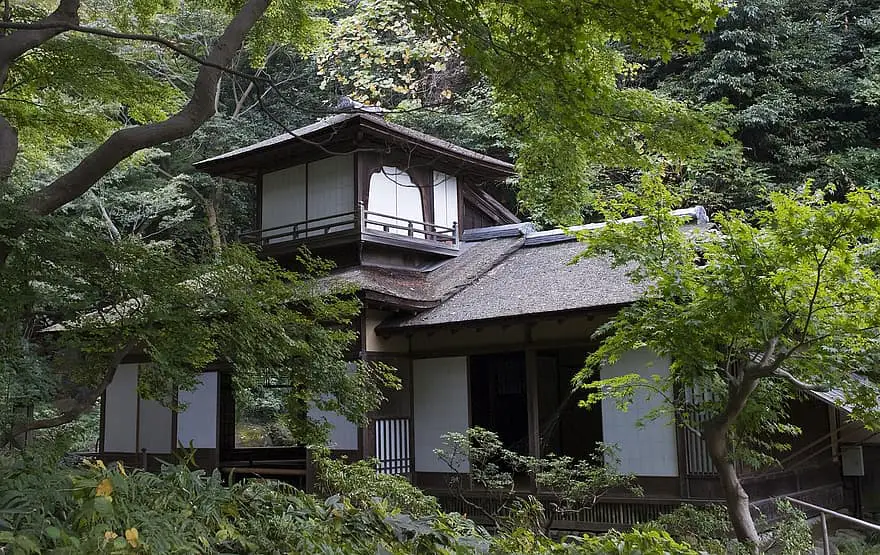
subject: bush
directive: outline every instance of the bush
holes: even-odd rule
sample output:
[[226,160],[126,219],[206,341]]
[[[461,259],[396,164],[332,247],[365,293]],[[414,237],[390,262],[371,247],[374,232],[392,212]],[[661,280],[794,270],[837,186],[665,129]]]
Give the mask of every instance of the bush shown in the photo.
[[[712,554],[721,554],[734,553],[751,554],[752,550],[735,540],[731,524],[725,508],[719,505],[712,505],[698,508],[691,505],[683,505],[674,511],[664,515],[642,527],[643,530],[663,530],[678,541],[685,542],[700,551]],[[765,529],[761,552],[782,555],[799,555],[812,552],[813,544],[811,530],[804,514],[786,501],[781,501],[776,505],[779,517],[772,526],[760,518],[757,525]]]
[[[243,554],[317,553],[329,555],[384,555],[547,554],[579,555],[596,554],[649,554],[696,555],[694,550],[659,531],[612,532],[598,537],[569,537],[560,542],[525,528],[515,528],[494,538],[462,515],[439,512],[435,501],[399,479],[378,477],[367,462],[347,466],[338,461],[323,461],[325,479],[347,493],[323,500],[275,481],[251,480],[225,487],[219,475],[168,465],[158,474],[89,462],[71,466],[58,465],[59,457],[31,456],[0,457],[0,552],[20,554],[42,553],[89,554],[153,553],[158,554],[208,553]],[[383,495],[370,495],[369,483],[376,485]]]
[[314,459],[316,471],[316,489],[323,495],[341,494],[357,507],[367,507],[377,500],[384,500],[392,507],[417,517],[432,515],[440,512],[440,506],[435,498],[424,493],[405,479],[393,475],[377,474],[374,461],[360,461],[348,463],[344,460],[335,460],[325,456],[318,456]]

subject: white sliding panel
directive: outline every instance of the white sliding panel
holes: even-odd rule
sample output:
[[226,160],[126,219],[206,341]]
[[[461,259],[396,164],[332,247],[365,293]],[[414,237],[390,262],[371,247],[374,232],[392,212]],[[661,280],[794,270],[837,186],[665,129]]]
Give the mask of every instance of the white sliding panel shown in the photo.
[[435,224],[451,228],[454,222],[458,221],[458,204],[457,181],[456,177],[435,171],[433,175],[434,191],[433,189],[434,221]]
[[330,436],[328,445],[331,449],[342,450],[358,450],[358,430],[357,426],[338,413],[311,408],[308,412],[308,416],[313,419],[319,421],[325,421],[333,426]]
[[170,453],[172,445],[172,414],[170,409],[162,406],[158,401],[141,399],[140,404],[139,435],[138,453],[144,448],[149,453]]
[[[349,155],[332,157],[308,164],[308,220],[354,212],[354,155]],[[352,222],[351,225],[345,225],[331,228],[329,232],[340,231],[353,228],[353,217],[347,216],[318,222],[322,225]],[[310,235],[322,235],[324,231],[315,231]]]
[[[674,425],[664,418],[645,421],[644,426],[639,426],[637,422],[664,401],[655,395],[649,399],[646,392],[642,392],[637,395],[626,413],[618,410],[614,399],[603,399],[602,406],[603,442],[611,444],[615,444],[619,447],[620,471],[641,476],[678,476],[678,467],[676,433]],[[649,379],[653,375],[667,376],[669,368],[669,361],[658,357],[646,348],[624,354],[618,362],[610,366],[601,368],[599,376],[603,379],[631,374],[638,374]]]
[[[448,357],[446,358],[418,359],[412,362],[414,452],[414,466],[416,472],[450,472],[449,467],[435,455],[433,450],[444,447],[440,436],[448,432],[463,432],[469,427],[469,410],[467,357]],[[467,471],[469,467],[465,466],[461,471]]]
[[177,419],[177,441],[188,448],[191,441],[194,448],[217,448],[218,396],[218,372],[202,373],[199,384],[193,391],[180,391],[179,396],[179,401],[187,406],[185,410],[179,413]]
[[106,389],[103,418],[104,422],[103,445],[104,452],[136,453],[137,443],[138,396],[137,392],[138,372],[138,364],[120,364],[113,379]]
[[[370,220],[382,224],[387,223],[401,226],[405,226],[406,222],[400,220],[424,221],[420,191],[407,173],[395,167],[385,166],[380,171],[373,174],[370,179],[368,210],[392,217],[369,216]],[[401,229],[389,228],[388,231],[397,234],[408,235],[408,229]],[[366,226],[370,229],[377,229],[382,230],[383,226],[374,223]],[[423,234],[416,233],[413,237],[424,238]],[[423,226],[417,225],[414,229],[421,230]]]
[[[264,229],[272,227],[281,226],[304,221],[306,217],[306,165],[304,164],[264,174],[262,178],[261,218],[260,227]],[[292,226],[266,233],[272,235],[292,231]],[[268,241],[273,242],[290,240],[294,237],[288,236]]]

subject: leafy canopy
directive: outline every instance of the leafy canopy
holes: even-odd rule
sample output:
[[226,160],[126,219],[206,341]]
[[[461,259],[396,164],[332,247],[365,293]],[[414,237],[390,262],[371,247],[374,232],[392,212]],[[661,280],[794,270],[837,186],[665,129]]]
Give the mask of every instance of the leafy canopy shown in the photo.
[[703,116],[684,105],[644,89],[621,87],[621,80],[639,69],[627,60],[621,49],[628,48],[648,57],[668,57],[675,49],[694,50],[701,45],[699,33],[712,28],[716,19],[724,13],[720,3],[709,1],[680,1],[657,3],[606,1],[534,1],[513,3],[492,1],[430,0],[414,2],[427,27],[451,34],[471,69],[487,78],[494,88],[497,109],[523,142],[518,159],[526,208],[536,207],[543,196],[565,190],[574,191],[575,202],[557,204],[547,218],[566,224],[580,220],[580,209],[589,192],[591,165],[650,167],[655,156],[662,155],[676,160],[696,155],[718,136]]

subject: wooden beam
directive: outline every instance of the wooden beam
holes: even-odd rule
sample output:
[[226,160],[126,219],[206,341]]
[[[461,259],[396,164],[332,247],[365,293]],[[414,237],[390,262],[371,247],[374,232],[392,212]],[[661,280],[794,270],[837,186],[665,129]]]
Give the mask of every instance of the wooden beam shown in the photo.
[[539,403],[538,382],[539,378],[538,373],[538,368],[537,351],[534,349],[527,349],[525,353],[526,361],[526,382],[527,404],[528,426],[528,435],[529,455],[536,457],[541,457],[540,440],[540,426]]

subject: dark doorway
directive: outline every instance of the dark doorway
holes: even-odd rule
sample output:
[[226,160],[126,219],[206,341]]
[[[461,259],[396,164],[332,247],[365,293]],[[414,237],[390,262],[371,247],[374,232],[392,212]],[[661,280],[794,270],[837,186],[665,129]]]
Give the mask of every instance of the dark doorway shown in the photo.
[[573,391],[571,383],[573,377],[580,371],[589,352],[581,349],[565,349],[552,351],[542,351],[538,353],[538,384],[541,454],[567,455],[577,459],[585,459],[590,457],[603,439],[601,406],[595,405],[588,409],[579,406],[579,402],[586,399],[588,393],[583,390]]
[[528,428],[525,353],[520,352],[473,356],[470,359],[470,386],[471,424],[496,432],[506,448],[522,454],[528,454]]

